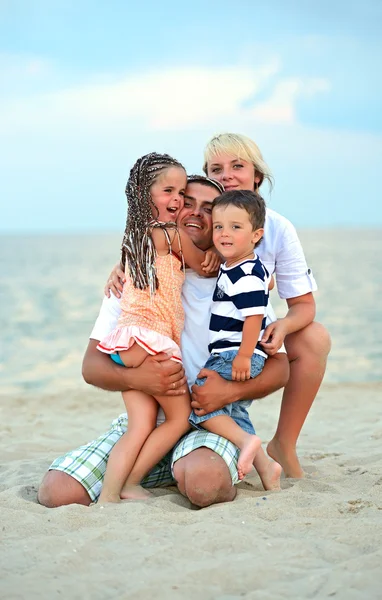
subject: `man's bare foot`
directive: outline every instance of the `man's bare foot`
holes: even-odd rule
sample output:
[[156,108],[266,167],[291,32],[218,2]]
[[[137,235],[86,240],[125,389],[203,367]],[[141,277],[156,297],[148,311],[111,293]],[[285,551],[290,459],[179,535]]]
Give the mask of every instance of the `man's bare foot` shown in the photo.
[[259,437],[255,435],[248,434],[247,441],[243,445],[240,452],[237,469],[238,469],[238,476],[241,481],[245,476],[251,471],[256,454],[261,446],[261,441]]
[[283,446],[275,436],[269,443],[267,447],[267,454],[277,463],[279,463],[284,471],[286,477],[295,478],[304,478],[304,473],[298,459],[295,448],[288,447]]
[[125,484],[121,492],[121,498],[124,500],[130,499],[131,500],[146,500],[153,497],[152,494],[139,485]]
[[281,489],[280,483],[280,479],[282,471],[282,468],[280,464],[270,459],[268,466],[263,472],[259,473],[264,489],[268,491],[271,490],[275,491]]

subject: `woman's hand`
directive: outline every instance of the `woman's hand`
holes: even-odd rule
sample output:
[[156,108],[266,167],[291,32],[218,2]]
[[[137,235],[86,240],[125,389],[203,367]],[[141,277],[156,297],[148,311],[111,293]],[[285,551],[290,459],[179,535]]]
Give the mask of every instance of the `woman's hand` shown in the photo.
[[205,252],[205,258],[201,265],[204,272],[209,275],[217,273],[219,269],[222,262],[221,258],[215,248],[211,248]]
[[123,288],[123,284],[125,283],[126,279],[124,271],[123,271],[120,263],[117,263],[110,274],[107,282],[104,288],[104,294],[109,298],[111,292],[118,298],[120,299]]
[[267,326],[265,330],[262,338],[260,342],[264,350],[267,354],[271,356],[277,353],[283,344],[286,336],[289,333],[283,319],[279,319]]

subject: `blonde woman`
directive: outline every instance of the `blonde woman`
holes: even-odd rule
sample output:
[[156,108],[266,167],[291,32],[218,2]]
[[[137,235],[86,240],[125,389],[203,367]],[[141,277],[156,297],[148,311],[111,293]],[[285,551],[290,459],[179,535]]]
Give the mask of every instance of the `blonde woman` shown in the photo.
[[[288,220],[273,210],[267,208],[263,240],[256,252],[270,274],[275,275],[279,296],[287,301],[288,311],[285,317],[270,324],[263,334],[262,345],[268,355],[274,355],[285,342],[290,365],[290,377],[284,391],[277,430],[267,449],[270,456],[282,465],[286,476],[297,478],[304,476],[296,452],[296,443],[302,427],[323,379],[330,347],[330,337],[324,327],[315,321],[315,302],[313,294],[317,287],[310,268],[308,268],[301,245],[294,227]],[[272,188],[272,175],[256,143],[244,135],[225,133],[213,137],[207,144],[204,154],[204,172],[211,178],[220,182],[226,190],[257,190],[266,179]],[[202,414],[221,408],[224,396],[214,380],[214,391],[207,381],[205,387],[195,389],[193,407]]]

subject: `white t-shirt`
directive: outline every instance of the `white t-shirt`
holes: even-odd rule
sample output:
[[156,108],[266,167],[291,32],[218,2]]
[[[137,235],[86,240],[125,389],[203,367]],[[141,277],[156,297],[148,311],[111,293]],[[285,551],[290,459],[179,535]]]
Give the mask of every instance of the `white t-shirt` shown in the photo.
[[[267,209],[264,237],[256,252],[270,274],[275,273],[278,290],[280,297],[286,299],[296,297],[316,290],[317,286],[310,270],[307,266],[303,251],[295,229],[288,220],[272,210]],[[198,373],[208,359],[209,327],[212,295],[216,284],[216,278],[205,278],[200,276],[188,268],[182,291],[182,301],[185,313],[185,321],[181,341],[182,356],[189,386],[193,384]],[[110,298],[104,298],[99,315],[90,336],[90,339],[101,340],[105,337],[116,327],[121,310],[119,301],[112,293]],[[276,316],[269,302],[267,324],[276,320]]]

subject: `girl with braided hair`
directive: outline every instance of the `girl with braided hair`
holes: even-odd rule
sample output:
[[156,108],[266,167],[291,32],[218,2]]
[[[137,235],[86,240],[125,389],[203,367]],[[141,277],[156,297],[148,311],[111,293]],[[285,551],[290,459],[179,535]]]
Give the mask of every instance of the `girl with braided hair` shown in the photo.
[[[183,197],[187,182],[185,169],[179,162],[165,154],[152,153],[139,158],[131,170],[126,189],[128,208],[126,227],[122,245],[122,263],[125,269],[126,280],[121,301],[122,311],[117,327],[96,346],[101,351],[109,354],[116,363],[132,368],[140,366],[148,354],[168,353],[172,360],[181,362],[180,339],[184,318],[181,297],[185,263],[204,277],[217,270],[220,261],[213,251],[204,252],[196,247],[186,233],[177,231],[176,218],[183,206]],[[119,502],[120,498],[141,499],[150,496],[139,484],[148,471],[164,456],[189,429],[190,399],[188,389],[183,389],[177,397],[154,397],[137,390],[130,390],[122,393],[129,419],[128,430],[117,443],[110,454],[99,502]],[[156,428],[158,405],[164,410],[165,421]]]

